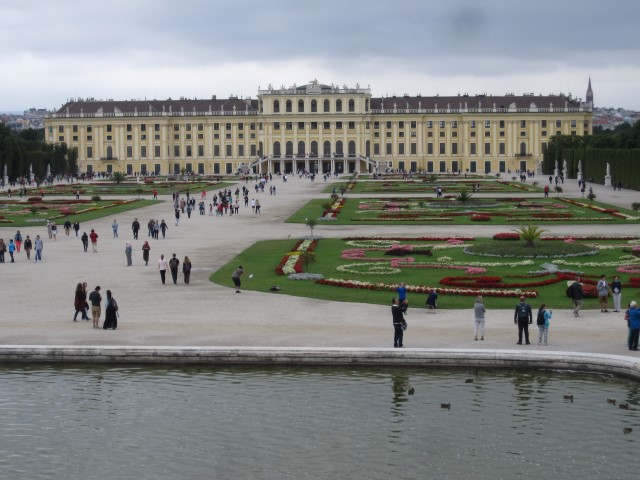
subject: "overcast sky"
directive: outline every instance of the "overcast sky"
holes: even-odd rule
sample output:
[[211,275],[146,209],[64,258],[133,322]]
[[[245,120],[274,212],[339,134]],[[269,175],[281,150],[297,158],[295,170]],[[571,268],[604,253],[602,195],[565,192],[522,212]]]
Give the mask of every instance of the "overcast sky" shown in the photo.
[[392,1],[370,0],[180,0],[0,0],[0,111],[21,111],[29,107],[58,108],[70,98],[123,99],[207,98],[234,95],[256,98],[258,88],[300,85],[315,79],[326,84],[370,86],[374,96],[411,94],[433,95],[529,93],[570,93],[584,99],[590,74],[596,105],[640,109],[640,0],[396,0]]

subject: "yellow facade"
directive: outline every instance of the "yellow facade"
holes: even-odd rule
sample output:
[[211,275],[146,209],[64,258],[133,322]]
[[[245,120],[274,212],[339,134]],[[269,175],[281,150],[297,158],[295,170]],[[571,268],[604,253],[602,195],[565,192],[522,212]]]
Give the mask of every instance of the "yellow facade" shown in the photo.
[[553,135],[590,135],[592,128],[592,106],[561,96],[538,96],[530,95],[430,97],[413,96],[373,98],[368,88],[353,88],[322,85],[315,82],[299,87],[259,90],[257,99],[239,99],[123,101],[78,100],[70,102],[45,119],[45,138],[48,143],[64,143],[77,150],[80,172],[125,172],[129,174],[167,174],[185,171],[208,175],[234,174],[240,172],[266,173],[293,172],[300,170],[337,173],[384,171],[504,173],[519,170],[539,171],[545,146]]

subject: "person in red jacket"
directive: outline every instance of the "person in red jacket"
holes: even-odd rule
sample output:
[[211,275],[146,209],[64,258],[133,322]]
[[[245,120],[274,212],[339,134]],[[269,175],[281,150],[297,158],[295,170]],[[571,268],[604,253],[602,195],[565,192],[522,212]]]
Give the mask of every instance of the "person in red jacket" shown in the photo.
[[93,253],[97,253],[97,246],[98,234],[93,230],[95,229],[91,229],[91,232],[89,236],[92,248]]

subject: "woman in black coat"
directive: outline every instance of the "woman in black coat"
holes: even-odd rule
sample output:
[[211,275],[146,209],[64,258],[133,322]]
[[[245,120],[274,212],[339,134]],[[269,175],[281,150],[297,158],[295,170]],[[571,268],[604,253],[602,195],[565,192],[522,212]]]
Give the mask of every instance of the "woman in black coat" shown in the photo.
[[107,290],[106,294],[107,298],[106,307],[105,320],[103,325],[103,329],[111,329],[115,330],[117,327],[118,306],[116,300],[114,299],[110,290]]

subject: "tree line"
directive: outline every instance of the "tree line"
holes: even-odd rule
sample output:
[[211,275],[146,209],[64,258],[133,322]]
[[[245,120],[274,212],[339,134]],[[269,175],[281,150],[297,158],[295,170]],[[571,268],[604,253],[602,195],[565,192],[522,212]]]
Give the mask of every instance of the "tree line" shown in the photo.
[[78,153],[76,148],[69,149],[66,143],[48,144],[44,141],[44,129],[27,129],[17,132],[0,123],[0,176],[4,174],[4,167],[7,166],[7,174],[11,182],[20,177],[28,177],[30,172],[30,165],[36,178],[41,180],[45,178],[48,164],[52,175],[77,174],[77,163]]

